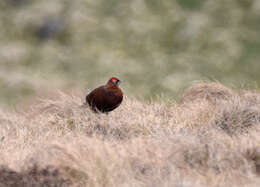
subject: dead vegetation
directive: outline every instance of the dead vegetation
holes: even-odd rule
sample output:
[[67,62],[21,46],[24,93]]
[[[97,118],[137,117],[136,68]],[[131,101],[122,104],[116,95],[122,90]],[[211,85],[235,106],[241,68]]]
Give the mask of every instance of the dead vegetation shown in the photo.
[[188,89],[183,95],[181,99],[181,102],[185,102],[184,103],[198,100],[205,99],[209,101],[214,102],[221,100],[228,100],[233,95],[233,91],[230,89],[218,83],[200,83],[202,84],[197,84]]
[[56,186],[65,187],[70,185],[71,184],[69,180],[67,178],[67,180],[60,176],[59,169],[50,167],[42,168],[41,169],[36,166],[34,166],[23,171],[19,172],[17,172],[11,169],[1,165],[0,170],[0,186],[3,187],[7,187],[24,186],[29,187],[42,186],[40,187],[49,186]]
[[180,103],[172,103],[167,105],[155,103],[147,104],[127,97],[119,108],[108,115],[93,113],[88,107],[83,104],[82,96],[60,93],[58,98],[50,100],[40,100],[28,110],[14,112],[0,111],[0,147],[1,151],[0,158],[0,186],[117,186],[181,186],[186,187],[195,186],[244,186],[255,187],[260,185],[260,140],[259,136],[260,110],[260,95],[256,92],[245,91],[237,92],[227,88],[217,83],[205,83],[195,85],[184,93]]

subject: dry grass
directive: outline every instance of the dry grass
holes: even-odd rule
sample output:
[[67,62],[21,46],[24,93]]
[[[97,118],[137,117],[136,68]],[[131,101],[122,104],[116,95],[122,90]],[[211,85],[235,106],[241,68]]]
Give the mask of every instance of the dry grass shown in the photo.
[[200,186],[248,186],[256,187],[260,185],[260,140],[259,136],[260,110],[260,97],[258,93],[249,91],[238,93],[217,83],[197,84],[185,92],[180,103],[172,103],[168,105],[154,103],[148,104],[127,97],[121,106],[116,110],[107,115],[93,113],[83,103],[83,96],[60,93],[55,99],[43,100],[38,101],[29,109],[12,112],[0,111],[0,147],[1,151],[0,158],[0,186],[89,186],[93,187],[108,186],[174,186],[182,187]]
[[233,93],[231,89],[227,88],[222,85],[218,83],[200,83],[202,84],[197,84],[188,89],[183,95],[181,99],[181,102],[189,102],[194,101],[200,99],[204,99],[208,100],[212,102],[215,102],[219,100],[226,100],[232,97]]

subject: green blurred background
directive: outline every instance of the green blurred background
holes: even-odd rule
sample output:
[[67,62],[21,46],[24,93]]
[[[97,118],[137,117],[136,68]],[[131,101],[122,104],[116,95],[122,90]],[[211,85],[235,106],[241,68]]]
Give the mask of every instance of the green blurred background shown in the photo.
[[258,88],[260,81],[260,0],[254,0],[149,0],[12,0],[0,0],[0,103],[3,107],[14,106],[18,103],[59,90],[69,91],[78,90],[85,92],[89,89],[106,82],[109,77],[113,75],[117,76],[124,81],[122,87],[126,94],[135,97],[148,99],[155,98],[159,95],[163,95],[167,98],[175,98],[188,86],[198,80],[216,80],[228,86],[251,86]]

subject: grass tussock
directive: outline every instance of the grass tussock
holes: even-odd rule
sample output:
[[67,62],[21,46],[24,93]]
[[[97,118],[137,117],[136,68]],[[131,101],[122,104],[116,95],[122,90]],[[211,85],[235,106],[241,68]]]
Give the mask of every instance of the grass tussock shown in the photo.
[[194,101],[200,99],[205,99],[209,101],[214,102],[220,100],[226,100],[230,98],[233,94],[232,90],[224,86],[219,83],[200,83],[202,84],[197,84],[188,89],[183,95],[181,99],[181,102],[189,102]]
[[256,102],[252,103],[248,98],[243,97],[241,98],[236,96],[227,101],[222,103],[222,107],[220,108],[216,118],[216,125],[218,126],[222,129],[229,134],[248,132],[253,126],[258,126],[260,123],[260,103]]
[[193,186],[198,187],[205,186],[244,186],[255,187],[260,185],[260,145],[259,130],[260,110],[259,106],[260,96],[257,92],[236,92],[217,83],[197,84],[185,92],[180,103],[172,103],[168,105],[155,103],[147,104],[127,97],[120,107],[108,115],[93,113],[83,102],[84,97],[79,95],[69,95],[62,93],[54,99],[47,99],[36,102],[30,109],[14,112],[0,111],[0,117],[1,126],[0,131],[0,186],[13,186],[23,184],[27,186],[119,186],[181,186],[186,187]]

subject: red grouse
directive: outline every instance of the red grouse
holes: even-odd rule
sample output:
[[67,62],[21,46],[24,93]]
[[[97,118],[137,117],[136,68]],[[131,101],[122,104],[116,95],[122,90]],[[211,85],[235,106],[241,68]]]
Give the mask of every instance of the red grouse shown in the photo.
[[118,107],[121,103],[123,99],[123,94],[120,88],[119,87],[120,82],[121,82],[118,78],[114,77],[113,77],[108,80],[107,84],[99,87],[90,92],[86,97],[86,101],[94,112],[98,112],[107,113],[113,110]]

